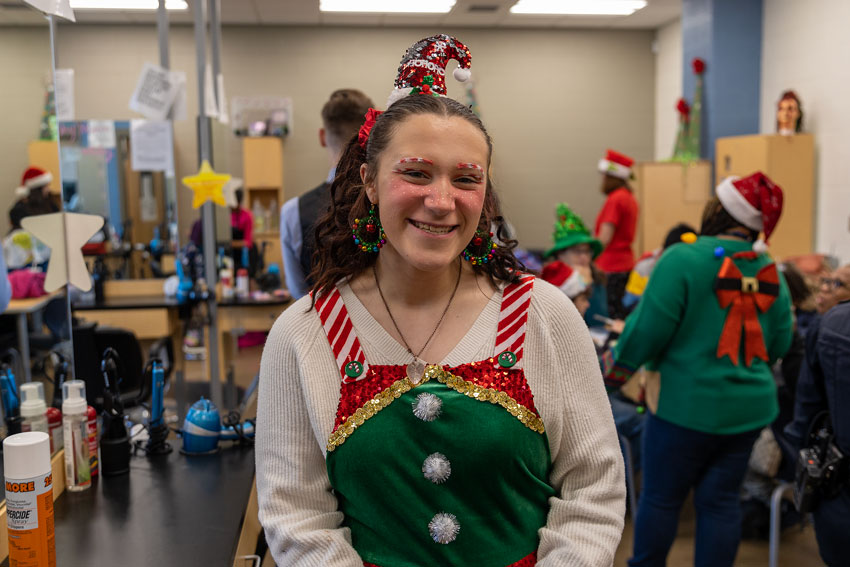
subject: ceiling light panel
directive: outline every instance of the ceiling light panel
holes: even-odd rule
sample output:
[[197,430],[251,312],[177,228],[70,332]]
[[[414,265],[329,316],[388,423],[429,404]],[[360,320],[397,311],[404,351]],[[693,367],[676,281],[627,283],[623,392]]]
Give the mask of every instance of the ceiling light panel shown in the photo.
[[320,0],[320,12],[349,12],[372,13],[449,13],[457,0]]
[[[116,11],[129,10],[148,11],[158,9],[158,0],[70,0],[70,7],[76,10],[107,10]],[[166,10],[188,10],[188,3],[184,0],[166,0],[165,4]]]
[[509,9],[512,14],[580,15],[597,15],[620,16],[630,15],[636,11],[644,8],[648,3],[644,0],[518,0],[518,2]]

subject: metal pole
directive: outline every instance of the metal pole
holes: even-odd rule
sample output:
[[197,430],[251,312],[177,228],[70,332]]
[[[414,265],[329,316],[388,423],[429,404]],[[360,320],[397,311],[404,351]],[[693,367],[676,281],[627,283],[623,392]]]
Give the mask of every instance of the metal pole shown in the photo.
[[[48,21],[50,42],[51,70],[51,74],[54,84],[54,101],[56,96],[55,89],[55,75],[57,67],[56,28],[55,17],[51,14],[46,16]],[[64,300],[68,322],[68,336],[61,338],[69,340],[71,347],[71,351],[73,354],[73,323],[71,315],[72,311],[71,306],[71,295],[66,287],[66,292]],[[24,349],[26,349],[26,354],[25,359],[27,366],[25,370],[25,381],[30,382],[32,378],[29,363],[29,347],[27,335],[25,335],[25,339],[21,345],[22,357],[24,354]],[[57,151],[59,174],[59,179],[62,180],[62,164],[60,148],[61,141],[57,139]],[[60,203],[64,212],[64,193],[61,187],[61,180],[60,182]],[[67,238],[64,241],[64,249],[65,257],[69,258],[69,252]],[[62,217],[62,228],[63,232],[67,231],[66,223],[64,217]],[[72,377],[76,377],[74,374],[75,370],[75,366],[72,361],[71,368]],[[41,331],[37,327],[36,331]]]
[[170,59],[168,38],[169,30],[169,22],[167,12],[165,5],[165,0],[159,0],[157,12],[157,26],[160,62],[160,66],[166,69],[170,69]]
[[[222,385],[220,380],[218,362],[219,351],[217,325],[217,309],[215,289],[217,278],[215,259],[215,217],[213,203],[207,202],[202,207],[203,247],[206,280],[210,293],[207,305],[209,315],[208,352],[207,368],[209,369],[210,389],[210,398],[218,407],[223,408]],[[212,162],[210,119],[205,114],[206,35],[205,17],[203,0],[195,0],[194,26],[196,49],[198,81],[198,161],[199,165],[205,160]]]
[[211,38],[211,61],[213,88],[219,108],[222,103],[218,80],[220,73],[220,57],[221,35],[220,6],[220,0],[208,0]]

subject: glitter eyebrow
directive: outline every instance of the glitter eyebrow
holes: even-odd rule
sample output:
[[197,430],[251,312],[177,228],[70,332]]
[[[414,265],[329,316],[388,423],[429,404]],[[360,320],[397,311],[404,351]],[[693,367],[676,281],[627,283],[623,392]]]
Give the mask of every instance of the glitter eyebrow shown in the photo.
[[407,157],[402,159],[397,163],[401,164],[418,163],[420,164],[433,165],[433,161],[425,158],[415,157]]
[[482,173],[483,173],[483,168],[479,165],[475,163],[458,163],[456,167],[458,168],[456,169],[471,169],[476,170]]

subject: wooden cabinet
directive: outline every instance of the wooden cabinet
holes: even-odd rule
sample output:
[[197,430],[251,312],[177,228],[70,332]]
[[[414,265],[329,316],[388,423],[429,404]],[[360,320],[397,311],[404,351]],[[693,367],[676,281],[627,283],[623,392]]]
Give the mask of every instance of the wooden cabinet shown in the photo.
[[814,249],[814,228],[815,198],[814,175],[814,140],[812,134],[798,134],[793,136],[771,135],[760,135],[719,138],[716,142],[716,158],[715,171],[717,183],[729,175],[746,176],[760,170],[783,189],[784,199],[783,213],[770,240],[770,252],[776,258],[780,259],[790,256],[812,253]]
[[28,158],[30,166],[37,166],[51,173],[53,178],[48,187],[50,192],[59,195],[62,187],[61,181],[59,159],[59,151],[58,142],[54,141],[37,140],[29,142],[28,147]]
[[282,269],[279,229],[280,208],[284,201],[283,178],[283,154],[282,139],[275,137],[260,137],[258,138],[243,138],[243,181],[245,192],[245,207],[253,213],[258,202],[263,211],[268,211],[268,215],[261,219],[255,219],[254,239],[258,247],[262,247],[263,242],[268,243],[264,257],[266,264],[277,263]]
[[683,222],[690,224],[698,231],[701,223],[702,212],[706,202],[711,196],[711,163],[707,161],[698,161],[688,164],[673,162],[644,162],[636,164],[634,190],[639,206],[639,219],[634,244],[634,250],[637,256],[661,246],[668,231],[674,226]]

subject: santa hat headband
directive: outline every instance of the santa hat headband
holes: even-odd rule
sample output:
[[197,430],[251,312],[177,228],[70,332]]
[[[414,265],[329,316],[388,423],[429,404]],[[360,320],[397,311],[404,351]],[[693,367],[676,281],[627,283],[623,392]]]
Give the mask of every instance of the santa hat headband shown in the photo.
[[[764,232],[765,241],[769,239],[776,226],[782,212],[783,202],[783,193],[781,188],[761,172],[757,172],[747,177],[741,178],[733,176],[725,179],[717,186],[716,191],[717,196],[724,208],[732,217],[743,225],[753,230]],[[763,253],[766,244],[757,242],[753,249]]]
[[457,39],[446,34],[440,34],[420,40],[407,49],[400,63],[394,84],[395,88],[389,96],[387,107],[408,94],[423,94],[435,96],[446,96],[446,88],[445,81],[446,67],[452,58],[460,65],[452,72],[455,79],[461,82],[467,81],[470,76],[471,55],[469,49]]
[[30,189],[44,186],[48,184],[54,179],[50,172],[35,166],[31,166],[23,173],[21,181],[21,186]]
[[544,266],[541,274],[541,278],[557,287],[571,299],[574,299],[586,290],[587,286],[581,277],[578,271],[573,270],[570,266],[560,261],[554,261]]
[[606,157],[600,160],[598,166],[598,170],[603,173],[622,179],[630,179],[632,175],[632,166],[635,160],[630,157],[612,150],[608,149],[606,153]]

